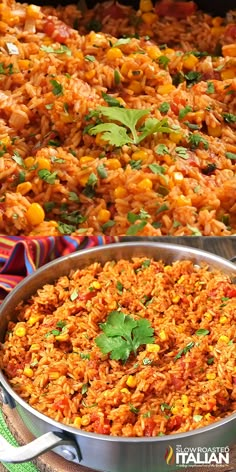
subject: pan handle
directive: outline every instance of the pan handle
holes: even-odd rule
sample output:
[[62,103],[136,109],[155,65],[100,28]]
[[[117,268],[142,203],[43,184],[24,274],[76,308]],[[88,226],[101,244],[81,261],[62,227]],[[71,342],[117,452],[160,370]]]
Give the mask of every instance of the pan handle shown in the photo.
[[50,450],[57,446],[63,446],[60,451],[60,455],[66,459],[73,462],[79,463],[81,459],[81,455],[77,445],[74,441],[62,434],[53,432],[48,432],[37,438],[26,445],[18,447],[10,445],[8,441],[4,437],[0,435],[0,462],[13,463],[21,463],[29,461]]

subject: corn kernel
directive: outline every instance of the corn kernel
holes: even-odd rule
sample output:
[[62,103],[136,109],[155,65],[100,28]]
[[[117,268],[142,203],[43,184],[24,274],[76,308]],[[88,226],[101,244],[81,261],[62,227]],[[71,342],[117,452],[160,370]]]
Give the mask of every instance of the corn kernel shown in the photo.
[[28,70],[30,66],[30,61],[26,59],[21,59],[18,61],[18,65],[20,69],[21,70]]
[[29,17],[37,19],[38,18],[41,16],[41,11],[40,7],[33,4],[31,4],[26,7],[26,15]]
[[122,388],[121,391],[121,393],[130,394],[130,391],[126,388]]
[[185,275],[183,275],[178,279],[177,284],[182,284],[183,283],[185,279]]
[[184,407],[182,410],[183,415],[186,416],[190,416],[192,412],[192,408],[190,407]]
[[84,165],[90,162],[94,161],[94,157],[90,156],[82,156],[80,159],[80,164],[83,165]]
[[182,396],[181,394],[181,400],[183,404],[183,405],[187,405],[189,401],[189,399],[187,395],[183,394]]
[[180,172],[174,172],[173,177],[173,178],[175,182],[175,183],[179,183],[183,181],[184,178],[182,173]]
[[100,209],[97,216],[97,220],[98,220],[100,224],[103,224],[110,220],[111,214],[109,210],[104,209]]
[[204,318],[205,317],[210,321],[212,321],[213,318],[211,314],[207,312],[204,314]]
[[82,421],[81,417],[77,417],[74,419],[73,426],[74,426],[78,428],[82,427],[81,426],[81,421]]
[[40,349],[40,345],[37,343],[33,343],[30,348],[30,351],[35,352],[39,351]]
[[175,407],[172,407],[171,411],[174,415],[177,414],[181,411],[181,408],[177,406],[173,406]]
[[81,186],[85,187],[89,178],[89,175],[91,174],[87,173],[85,174],[79,178],[79,182]]
[[127,380],[126,383],[129,387],[133,388],[136,387],[137,383],[137,381],[135,377],[131,375],[129,375]]
[[69,333],[65,332],[67,333],[63,333],[59,335],[55,336],[56,341],[63,342],[67,342],[70,338]]
[[222,70],[221,72],[221,76],[222,80],[234,79],[236,75],[236,69],[234,68],[228,68],[230,69]]
[[216,374],[214,373],[207,373],[206,376],[207,380],[214,380],[216,378]]
[[60,377],[60,373],[56,371],[52,372],[49,372],[49,379],[52,380],[56,380]]
[[155,13],[151,12],[147,12],[142,14],[142,19],[144,23],[148,25],[152,25],[156,20],[157,22],[158,17]]
[[212,417],[211,413],[207,413],[204,417],[205,419],[210,420]]
[[41,319],[41,315],[32,315],[28,320],[28,325],[31,326],[32,326]]
[[213,127],[212,126],[208,126],[208,134],[213,137],[220,137],[222,133],[222,128],[221,126],[217,126]]
[[40,204],[36,203],[32,203],[27,210],[25,215],[28,221],[31,225],[36,226],[43,222],[45,217],[45,213],[43,209]]
[[33,369],[32,369],[29,367],[25,367],[23,371],[23,374],[30,378],[32,378],[34,374]]
[[222,335],[219,337],[219,341],[223,342],[227,344],[228,344],[230,340],[228,336],[224,335]]
[[43,157],[39,157],[37,158],[36,159],[37,168],[38,170],[45,169],[49,171],[51,170],[51,162],[47,159]]
[[124,62],[121,67],[120,71],[123,76],[128,76],[128,74],[130,71],[131,70],[130,63],[126,62]]
[[168,94],[174,90],[175,88],[175,86],[171,84],[163,84],[165,85],[160,85],[157,87],[157,91],[159,94],[164,95]]
[[232,57],[236,57],[236,43],[231,43],[233,44],[224,45],[222,48],[222,52],[224,57],[228,56]]
[[183,137],[183,135],[182,134],[178,132],[178,133],[173,132],[169,134],[169,137],[171,141],[177,144],[179,144],[181,141]]
[[151,180],[147,178],[146,178],[142,180],[136,185],[140,188],[138,189],[145,190],[151,190],[153,186],[153,184]]
[[95,78],[93,77],[97,74],[96,73],[95,69],[90,69],[92,70],[87,71],[85,74],[86,79],[89,80],[93,78]]
[[198,62],[198,58],[191,54],[186,56],[183,59],[183,66],[188,70],[192,70],[196,65],[199,61]]
[[1,141],[2,145],[9,146],[11,144],[11,140],[9,136],[5,136],[1,138]]
[[175,304],[179,302],[180,298],[180,296],[178,295],[174,296],[172,299],[172,303],[176,303]]
[[88,426],[90,422],[90,416],[88,413],[87,415],[83,415],[81,419],[81,425],[86,426]]
[[26,157],[28,158],[24,159],[24,163],[26,167],[26,168],[30,168],[31,167],[35,164],[35,160],[34,158],[30,156],[31,157]]
[[92,284],[92,286],[96,289],[100,289],[101,288],[101,284],[97,281],[94,281]]
[[211,29],[211,31],[212,35],[216,37],[218,36],[218,37],[222,35],[224,33],[225,29],[225,27],[223,26],[213,26]]
[[109,159],[108,159],[106,163],[106,167],[110,170],[115,170],[121,167],[121,163],[120,163],[119,159],[113,158]]
[[220,26],[222,24],[223,18],[218,16],[219,17],[216,17],[212,18],[212,25],[215,26]]
[[148,153],[145,151],[141,150],[139,151],[135,151],[132,155],[132,160],[146,160],[148,157]]
[[160,350],[161,349],[159,344],[146,344],[146,351],[149,352],[159,352]]
[[164,272],[169,272],[167,271],[171,270],[172,267],[170,265],[166,265],[164,268]]
[[124,187],[120,186],[119,186],[115,188],[114,193],[114,197],[118,199],[123,198],[127,196],[127,191]]
[[142,12],[151,12],[149,11],[153,10],[153,4],[151,0],[140,0],[139,8],[141,11]]
[[167,48],[162,52],[166,55],[167,54],[174,54],[175,52],[175,50],[171,48]]
[[163,330],[159,332],[159,336],[162,341],[166,341],[167,340],[167,336],[165,331]]
[[118,59],[116,58],[121,58],[123,55],[122,51],[118,48],[114,47],[114,48],[109,49],[106,54],[107,59],[109,60]]
[[154,60],[158,59],[162,54],[160,50],[157,46],[148,46],[147,49],[147,53],[150,58]]
[[24,326],[20,326],[16,328],[15,331],[15,335],[21,338],[22,336],[23,338],[26,334],[26,328]]
[[179,195],[181,196],[177,197],[176,202],[176,206],[178,207],[187,206],[191,206],[192,202],[191,204],[191,198],[187,197],[183,195]]
[[31,182],[25,182],[18,184],[16,190],[16,191],[22,195],[24,195],[28,193],[32,188],[32,186]]
[[219,321],[220,321],[221,324],[225,324],[228,320],[229,319],[225,316],[221,316]]
[[130,90],[137,94],[140,94],[141,93],[143,89],[142,84],[136,80],[132,80],[128,88]]

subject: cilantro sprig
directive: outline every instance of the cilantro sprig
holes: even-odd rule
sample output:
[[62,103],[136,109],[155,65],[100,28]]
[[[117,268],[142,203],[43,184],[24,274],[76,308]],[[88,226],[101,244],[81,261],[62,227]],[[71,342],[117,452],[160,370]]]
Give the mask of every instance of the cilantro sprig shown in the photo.
[[132,317],[120,311],[112,311],[109,315],[105,323],[100,324],[103,333],[95,338],[95,342],[103,354],[110,354],[110,359],[117,360],[127,361],[131,353],[137,354],[137,350],[141,345],[154,343],[153,331],[154,331],[147,319],[142,319],[136,320]]

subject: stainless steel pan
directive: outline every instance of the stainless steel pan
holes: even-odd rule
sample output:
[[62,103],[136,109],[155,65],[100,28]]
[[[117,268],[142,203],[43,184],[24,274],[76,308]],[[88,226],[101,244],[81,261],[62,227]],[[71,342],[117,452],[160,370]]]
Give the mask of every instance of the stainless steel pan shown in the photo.
[[[25,446],[18,448],[11,447],[2,437],[0,441],[0,461],[11,462],[23,462],[31,459],[50,449],[52,449],[66,459],[98,471],[111,472],[170,472],[176,469],[176,465],[167,464],[165,457],[166,451],[175,451],[177,445],[188,448],[195,447],[230,447],[236,443],[236,413],[209,426],[186,433],[150,438],[129,438],[115,437],[85,432],[72,427],[61,424],[38,412],[30,406],[14,392],[0,371],[0,381],[2,388],[2,394],[4,401],[8,403],[11,408],[15,407],[28,428],[37,439]],[[46,265],[20,283],[5,300],[0,310],[0,340],[3,341],[8,322],[16,319],[15,308],[20,301],[28,298],[40,287],[46,283],[50,283],[60,276],[68,274],[70,270],[87,265],[96,261],[105,262],[111,259],[117,260],[121,258],[129,259],[134,256],[154,257],[168,263],[177,260],[190,259],[197,264],[203,261],[207,262],[211,267],[218,268],[236,279],[236,269],[234,264],[218,256],[192,248],[164,243],[140,242],[132,242],[130,243],[119,243],[82,251],[58,259]]]

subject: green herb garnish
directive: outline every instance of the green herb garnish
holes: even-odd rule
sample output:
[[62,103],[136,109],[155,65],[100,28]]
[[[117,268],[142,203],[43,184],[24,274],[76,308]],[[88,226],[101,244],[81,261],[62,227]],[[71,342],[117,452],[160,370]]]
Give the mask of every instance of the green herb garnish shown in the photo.
[[70,296],[70,300],[73,301],[77,299],[79,294],[78,289],[75,288],[71,294]]
[[52,92],[54,95],[59,97],[59,96],[63,95],[63,88],[61,84],[54,79],[50,80],[50,82],[52,86]]
[[179,111],[179,116],[178,114],[179,119],[183,119],[188,113],[192,111],[192,107],[188,105],[187,106],[183,108]]
[[177,361],[179,359],[193,348],[195,344],[194,342],[192,342],[188,343],[184,348],[182,348],[174,358],[174,361]]
[[100,178],[103,179],[107,178],[107,175],[108,177],[107,171],[104,165],[102,164],[101,164],[97,167],[97,171]]
[[163,102],[159,107],[159,111],[164,114],[165,114],[169,111],[170,107],[170,104],[167,102]]
[[233,160],[236,160],[236,153],[228,152],[225,153],[226,158]]
[[96,58],[92,55],[88,55],[84,56],[84,59],[87,61],[91,62],[95,62]]
[[46,169],[40,169],[38,172],[38,176],[43,180],[49,184],[54,184],[57,178],[57,172],[54,172],[52,173]]
[[71,56],[72,54],[71,50],[66,46],[65,45],[61,45],[61,47],[57,49],[55,49],[51,46],[46,46],[42,45],[39,49],[45,52],[51,54],[49,53],[60,54],[66,54],[67,56]]
[[222,115],[224,119],[226,122],[231,124],[232,123],[236,123],[236,116],[235,114],[227,113],[223,113]]
[[215,93],[215,89],[214,84],[213,82],[207,82],[207,91],[205,91],[209,94],[211,94]]
[[205,329],[200,329],[196,331],[195,334],[199,336],[205,336],[209,334],[210,332],[209,330]]
[[67,224],[59,221],[58,224],[58,229],[61,234],[70,234],[76,231],[76,226]]

